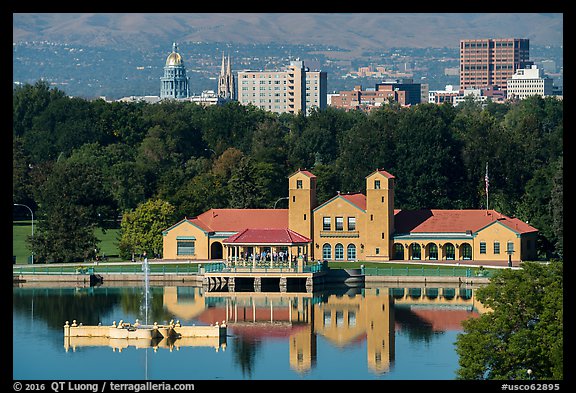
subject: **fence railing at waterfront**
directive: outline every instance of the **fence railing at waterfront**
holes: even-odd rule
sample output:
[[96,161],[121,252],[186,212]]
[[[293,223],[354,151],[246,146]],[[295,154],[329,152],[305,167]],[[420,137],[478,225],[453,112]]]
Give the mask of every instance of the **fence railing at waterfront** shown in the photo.
[[[257,272],[261,273],[272,272],[298,272],[296,264],[284,263],[286,264],[276,264],[266,263],[253,265],[252,263],[238,264],[211,263],[211,264],[202,265],[203,269],[202,270],[207,273],[222,272]],[[326,268],[323,264],[313,264],[309,265],[304,265],[301,272],[308,273],[314,273],[319,272]]]
[[[297,272],[296,266],[288,265],[275,266],[271,265],[259,265],[255,267],[251,265],[227,265],[223,263],[207,263],[204,264],[149,265],[149,273],[154,274],[180,274],[185,275],[198,274],[199,266],[202,272],[265,272]],[[55,267],[50,265],[22,266],[13,267],[13,275],[20,275],[32,274],[37,275],[62,275],[85,274],[142,274],[142,264],[99,265],[95,266],[80,266],[76,265]],[[367,276],[434,276],[457,277],[490,277],[492,273],[489,269],[454,267],[450,268],[446,267],[365,267],[362,272]],[[326,266],[319,264],[304,265],[302,272],[313,273],[322,271]]]
[[[87,274],[143,274],[142,264],[131,264],[129,265],[119,264],[117,265],[109,265],[91,266],[87,267],[83,266],[61,266],[57,267],[49,266],[23,266],[13,267],[13,275],[25,275],[29,274],[38,275],[64,275]],[[183,264],[181,265],[158,265],[160,266],[149,265],[149,274],[197,274],[198,268],[196,264]]]
[[369,276],[409,276],[460,277],[491,277],[491,271],[487,269],[478,269],[458,267],[448,268],[444,267],[370,267],[365,267],[363,270],[364,275]]

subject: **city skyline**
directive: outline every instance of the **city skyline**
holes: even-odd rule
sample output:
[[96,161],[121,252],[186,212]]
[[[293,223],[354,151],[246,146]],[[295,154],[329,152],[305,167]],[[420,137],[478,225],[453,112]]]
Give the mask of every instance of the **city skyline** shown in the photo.
[[[561,86],[563,68],[562,47],[541,45],[542,37],[555,35],[562,42],[563,15],[515,14],[201,14],[204,18],[200,21],[198,14],[13,14],[13,81],[15,85],[44,80],[74,96],[90,98],[102,96],[116,98],[131,96],[159,95],[157,78],[162,77],[164,64],[175,41],[188,71],[190,95],[201,95],[204,90],[217,90],[223,52],[233,58],[232,73],[244,70],[280,70],[293,59],[302,59],[309,68],[327,72],[327,92],[351,90],[357,85],[371,86],[376,80],[372,77],[361,77],[352,73],[361,67],[378,66],[385,78],[413,78],[414,82],[427,84],[432,89],[442,89],[447,85],[458,85],[458,51],[460,40],[470,36],[490,38],[501,37],[530,39],[531,57],[535,62],[548,61],[552,66],[555,84]],[[434,37],[434,28],[441,27],[444,48],[410,47],[418,37]],[[483,34],[497,20],[503,31],[490,30],[490,36]],[[278,37],[277,30],[283,31],[282,42],[264,43]],[[410,21],[423,21],[426,25],[415,28]],[[248,35],[253,37],[253,43],[242,43]],[[326,35],[338,45],[327,44]],[[298,25],[299,29],[289,28],[288,22]],[[396,47],[387,47],[392,40]],[[363,28],[350,27],[355,23]],[[422,41],[422,47],[430,41]]]

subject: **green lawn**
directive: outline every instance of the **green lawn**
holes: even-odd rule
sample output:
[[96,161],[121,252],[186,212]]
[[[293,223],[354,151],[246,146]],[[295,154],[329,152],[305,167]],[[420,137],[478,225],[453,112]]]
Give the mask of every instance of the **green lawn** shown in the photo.
[[105,254],[109,259],[109,261],[120,261],[119,254],[118,245],[117,247],[119,233],[120,229],[107,229],[105,234],[101,229],[98,229],[96,233],[97,237],[102,241],[99,243],[100,255]]
[[[27,264],[31,256],[31,252],[26,241],[27,237],[32,236],[32,231],[31,221],[13,221],[13,256],[16,256],[16,264]],[[105,234],[101,229],[97,229],[96,235],[101,241],[99,244],[100,253],[104,253],[109,259],[109,261],[120,261],[117,244],[118,240],[119,229],[108,229]],[[34,229],[36,232],[36,227]]]
[[16,256],[16,260],[17,264],[27,264],[28,260],[31,256],[31,253],[26,243],[26,238],[32,234],[31,221],[17,221],[13,222],[13,256]]

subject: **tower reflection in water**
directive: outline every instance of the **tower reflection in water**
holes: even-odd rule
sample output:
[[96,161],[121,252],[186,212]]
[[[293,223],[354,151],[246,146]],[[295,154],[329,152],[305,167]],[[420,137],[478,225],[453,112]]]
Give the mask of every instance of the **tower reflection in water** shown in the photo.
[[199,287],[165,287],[163,302],[166,310],[180,320],[195,320],[208,324],[225,321],[231,334],[235,336],[262,339],[276,337],[288,338],[290,367],[299,372],[305,373],[315,366],[317,359],[317,339],[319,335],[339,348],[366,340],[366,364],[372,372],[379,374],[389,372],[395,357],[395,331],[403,328],[403,321],[397,321],[395,310],[424,322],[433,330],[454,329],[459,330],[462,320],[477,316],[484,311],[483,306],[474,300],[473,288],[432,288],[424,286],[400,288],[381,287],[365,288],[346,288],[328,293],[244,292],[205,292]]

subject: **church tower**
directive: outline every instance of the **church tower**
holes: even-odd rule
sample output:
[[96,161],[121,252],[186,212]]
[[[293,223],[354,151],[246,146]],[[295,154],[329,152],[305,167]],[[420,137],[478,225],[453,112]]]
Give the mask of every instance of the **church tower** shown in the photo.
[[316,182],[317,178],[310,171],[300,170],[289,177],[289,229],[309,238],[312,239],[313,235],[313,223],[312,210],[317,206],[316,189]]
[[161,79],[160,99],[173,98],[177,99],[182,98],[187,98],[190,96],[189,83],[189,79],[186,75],[186,71],[183,60],[180,54],[178,53],[177,44],[173,42],[173,50],[167,57],[164,69],[164,75]]
[[227,100],[236,100],[235,87],[234,77],[231,70],[231,62],[230,57],[228,54],[227,63],[225,63],[224,52],[222,55],[222,63],[218,81],[218,97]]
[[393,246],[392,235],[394,232],[394,181],[395,177],[386,171],[379,169],[366,177],[366,227],[364,239],[366,246],[364,253],[367,260],[390,260]]

